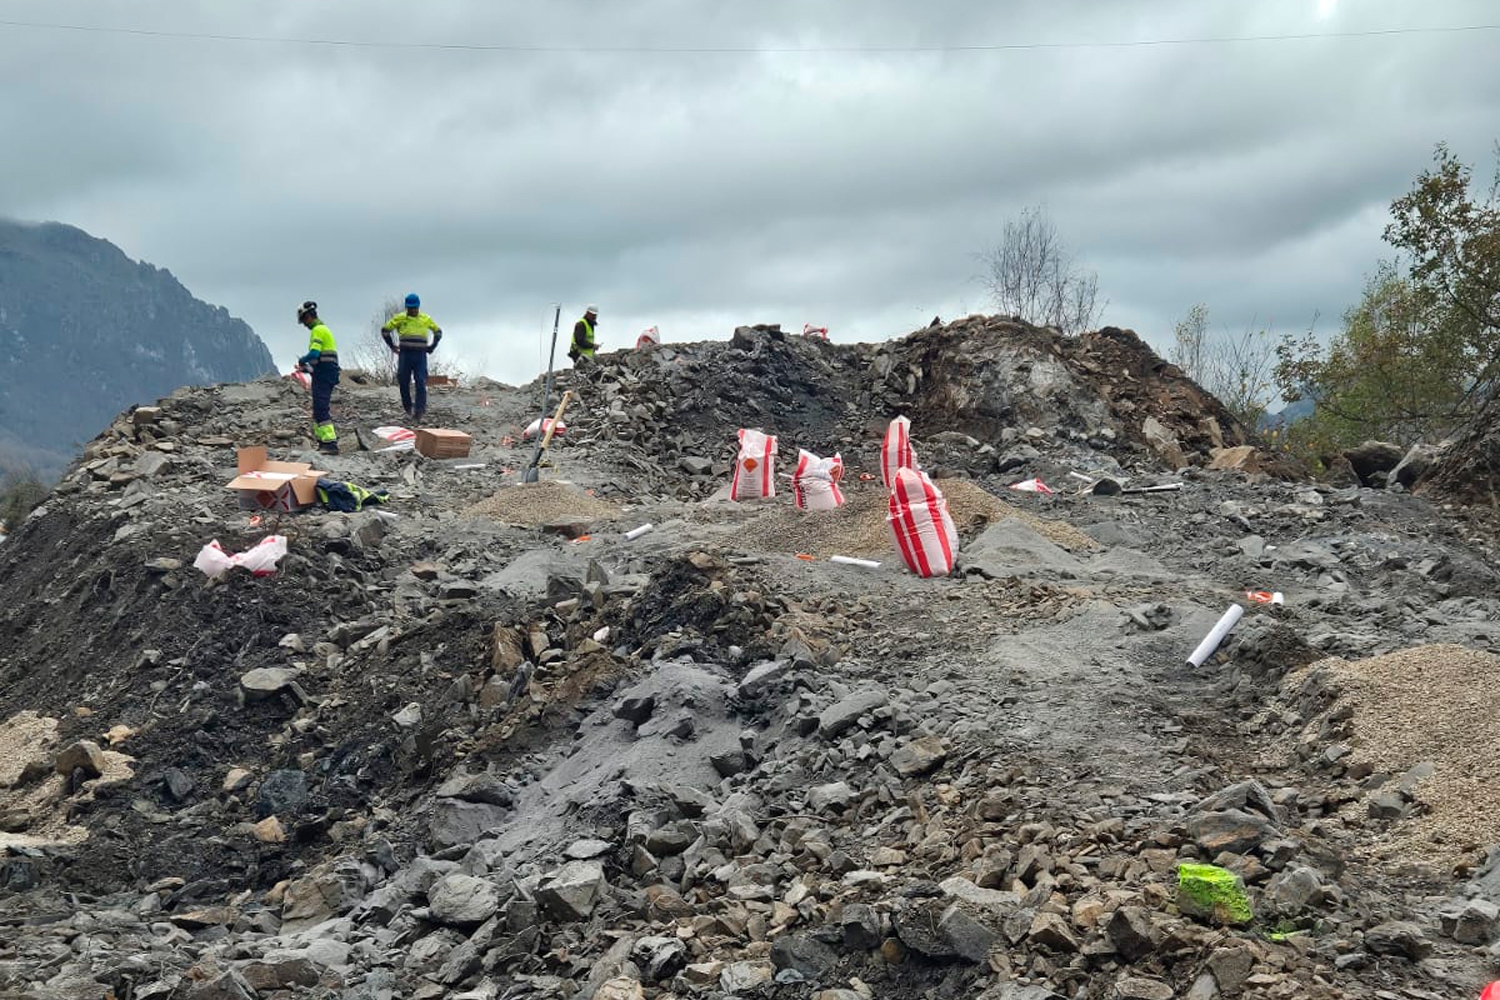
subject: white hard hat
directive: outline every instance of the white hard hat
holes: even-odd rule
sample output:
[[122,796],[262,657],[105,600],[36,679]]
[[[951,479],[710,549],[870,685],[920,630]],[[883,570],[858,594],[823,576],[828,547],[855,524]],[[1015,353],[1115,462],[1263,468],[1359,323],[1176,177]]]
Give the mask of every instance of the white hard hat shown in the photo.
[[591,304],[586,307],[585,314],[597,314],[598,310],[596,306]]

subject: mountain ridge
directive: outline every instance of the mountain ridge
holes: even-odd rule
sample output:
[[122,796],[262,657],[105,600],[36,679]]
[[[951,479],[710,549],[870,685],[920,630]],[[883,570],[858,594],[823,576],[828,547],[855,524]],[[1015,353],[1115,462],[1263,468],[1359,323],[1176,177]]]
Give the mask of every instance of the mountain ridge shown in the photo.
[[113,243],[61,222],[27,223],[0,218],[0,348],[24,374],[0,379],[0,478],[26,475],[55,478],[78,450],[126,406],[163,397],[180,386],[247,380],[274,369],[271,353],[250,327],[223,308],[198,299],[167,269],[131,258]]

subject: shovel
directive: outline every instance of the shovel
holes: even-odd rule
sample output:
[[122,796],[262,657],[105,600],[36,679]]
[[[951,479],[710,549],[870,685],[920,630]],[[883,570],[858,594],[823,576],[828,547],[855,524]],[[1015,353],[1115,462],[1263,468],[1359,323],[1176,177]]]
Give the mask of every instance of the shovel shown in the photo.
[[523,483],[535,483],[539,481],[539,468],[541,460],[549,446],[553,436],[572,397],[570,390],[563,393],[558,407],[541,437],[528,467],[524,470],[522,479]]

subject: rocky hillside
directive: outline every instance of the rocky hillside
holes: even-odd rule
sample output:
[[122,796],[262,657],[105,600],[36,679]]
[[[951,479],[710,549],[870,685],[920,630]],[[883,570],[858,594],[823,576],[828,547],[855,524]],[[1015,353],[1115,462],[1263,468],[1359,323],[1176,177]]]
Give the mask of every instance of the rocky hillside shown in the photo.
[[124,407],[160,397],[178,387],[249,379],[274,369],[272,358],[263,343],[244,322],[193,297],[168,271],[131,260],[112,244],[64,224],[26,225],[0,220],[0,344],[11,373],[0,381],[0,474],[32,470],[50,480],[63,470],[84,443],[96,435]]
[[[519,485],[540,390],[482,382],[434,392],[431,420],[475,435],[471,457],[438,461],[382,447],[369,430],[400,415],[391,390],[345,383],[334,407],[349,449],[329,462],[335,477],[391,493],[380,510],[269,515],[240,510],[227,489],[239,443],[310,461],[305,393],[285,378],[188,390],[113,421],[0,553],[0,996],[47,1000],[437,1000],[781,1000],[1111,1000],[1477,997],[1500,929],[1499,825],[1484,805],[1500,790],[1500,748],[1489,734],[1500,587],[1494,538],[1411,492],[1270,478],[1219,406],[1124,330],[1073,339],[978,316],[881,345],[831,345],[744,327],[729,341],[603,355],[596,371],[561,378],[578,397],[540,485]],[[899,412],[912,416],[916,453],[938,475],[963,540],[956,572],[917,579],[895,557],[878,478],[879,432]],[[783,473],[799,446],[845,455],[848,504],[835,512],[799,513],[785,494],[754,505],[721,499],[741,425],[779,432]],[[238,552],[277,531],[289,547],[274,575],[205,578],[192,561],[211,538]],[[1186,656],[1231,602],[1249,608],[1220,650],[1198,669]],[[1058,490],[1049,496],[1006,488],[1038,475]],[[1246,590],[1281,591],[1285,603],[1251,603]],[[830,563],[833,554],[878,560],[876,569]]]

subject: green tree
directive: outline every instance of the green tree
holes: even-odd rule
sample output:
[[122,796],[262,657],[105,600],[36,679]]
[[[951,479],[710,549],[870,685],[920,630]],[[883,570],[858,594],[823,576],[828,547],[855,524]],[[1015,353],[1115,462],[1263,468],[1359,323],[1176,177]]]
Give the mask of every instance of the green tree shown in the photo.
[[1412,190],[1395,201],[1384,239],[1402,256],[1379,265],[1369,277],[1361,301],[1345,313],[1341,330],[1324,347],[1309,333],[1300,339],[1284,338],[1277,348],[1275,383],[1286,401],[1310,398],[1316,403],[1313,417],[1292,429],[1304,449],[1325,455],[1370,437],[1405,443],[1443,438],[1490,417],[1496,404],[1500,365],[1500,200],[1494,183],[1484,199],[1476,200],[1471,171],[1440,144],[1435,155],[1436,166],[1420,175]]

